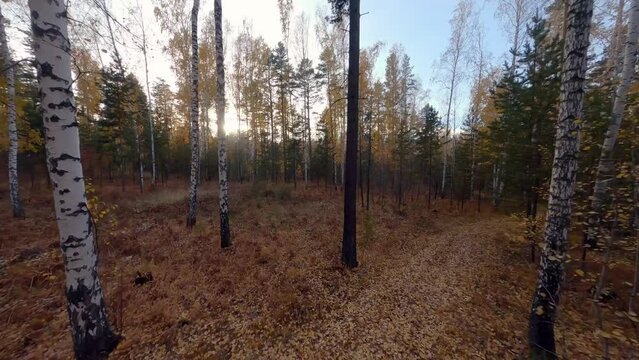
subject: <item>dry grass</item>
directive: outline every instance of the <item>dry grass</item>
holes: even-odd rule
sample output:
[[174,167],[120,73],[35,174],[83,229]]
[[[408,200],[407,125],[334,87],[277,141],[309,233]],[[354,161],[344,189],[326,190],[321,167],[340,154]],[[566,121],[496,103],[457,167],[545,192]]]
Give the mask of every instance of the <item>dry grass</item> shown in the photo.
[[[191,231],[185,228],[186,206],[184,184],[178,182],[141,196],[133,192],[122,194],[114,187],[99,189],[99,195],[109,203],[118,203],[119,232],[112,236],[103,230],[100,235],[101,275],[112,320],[125,337],[111,358],[335,358],[524,358],[528,308],[535,277],[535,267],[526,263],[526,245],[517,240],[518,229],[512,220],[501,215],[448,212],[448,203],[442,203],[435,214],[421,203],[408,203],[402,214],[375,206],[368,217],[360,216],[358,226],[360,267],[350,272],[339,266],[342,192],[322,188],[296,189],[283,185],[232,185],[231,214],[233,248],[220,251],[216,193],[213,184],[203,184],[196,226]],[[0,358],[67,359],[72,355],[63,292],[63,275],[49,190],[44,189],[26,194],[28,219],[7,221],[8,231],[0,231]],[[597,358],[600,350],[590,303],[574,278],[570,277],[557,329],[560,350],[566,358]],[[614,342],[615,358],[633,358],[638,353],[631,326],[611,315],[609,326],[619,326],[630,340]],[[155,281],[137,288],[131,284],[136,272],[152,272]],[[9,219],[8,205],[3,197],[0,218]]]

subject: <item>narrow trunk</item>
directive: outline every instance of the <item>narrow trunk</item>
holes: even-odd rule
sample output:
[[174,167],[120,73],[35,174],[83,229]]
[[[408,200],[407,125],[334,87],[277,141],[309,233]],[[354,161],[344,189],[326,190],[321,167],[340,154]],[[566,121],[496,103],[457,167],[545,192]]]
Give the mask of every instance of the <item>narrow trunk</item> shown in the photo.
[[564,279],[564,264],[566,259],[568,243],[567,239],[572,209],[571,204],[575,189],[578,163],[577,158],[579,150],[579,120],[581,119],[584,100],[584,80],[586,76],[587,55],[589,43],[590,26],[593,9],[593,0],[569,0],[568,22],[564,52],[564,61],[562,70],[559,118],[556,127],[555,149],[549,193],[548,208],[544,238],[545,247],[541,254],[540,267],[536,289],[532,303],[529,322],[529,343],[531,359],[558,359],[555,346],[554,326],[561,289]]
[[238,178],[241,184],[243,183],[242,164],[241,151],[240,147],[241,139],[241,112],[238,105],[237,117],[238,125],[237,135],[236,148],[236,149],[238,168]]
[[7,83],[7,105],[8,127],[9,147],[8,156],[9,190],[10,199],[14,218],[25,218],[25,213],[19,192],[18,163],[18,137],[16,121],[15,86],[15,74],[14,65],[12,62],[5,29],[4,25],[5,19],[0,8],[0,50],[2,58],[2,67],[5,68],[5,76]]
[[366,210],[370,210],[370,181],[372,161],[372,123],[371,114],[369,113],[367,114],[368,130],[368,135],[367,142],[368,140],[367,153],[367,160],[366,181],[367,185],[366,186]]
[[67,7],[65,1],[44,1],[30,0],[29,4],[36,62],[45,135],[49,176],[54,188],[53,195],[65,274],[65,289],[74,350],[77,359],[92,359],[105,358],[117,345],[120,337],[113,332],[107,317],[106,304],[98,275],[97,258],[97,239],[91,215],[87,207],[84,178],[80,155],[79,129],[73,97],[70,55],[68,50],[71,46],[67,29]]
[[442,199],[445,195],[446,176],[447,160],[447,153],[446,148],[449,141],[448,138],[450,134],[450,118],[455,85],[456,77],[456,71],[457,63],[456,60],[453,66],[453,70],[451,82],[451,86],[449,96],[447,107],[446,124],[445,136],[443,146],[443,165],[442,176],[441,189]]
[[271,171],[271,179],[273,182],[277,182],[277,170],[275,167],[275,155],[276,153],[274,135],[275,137],[275,129],[273,109],[273,101],[272,86],[270,80],[270,75],[269,77],[268,85],[269,91],[269,110],[270,132],[270,147],[271,155],[270,153]]
[[592,198],[590,215],[588,221],[588,228],[584,240],[584,246],[594,247],[598,241],[602,209],[610,183],[614,178],[614,172],[615,168],[612,154],[615,146],[618,134],[623,118],[628,92],[633,79],[637,60],[637,43],[639,36],[639,0],[632,0],[626,45],[620,82],[616,90],[610,121],[601,151]]
[[635,235],[635,243],[634,276],[632,288],[629,298],[628,309],[629,312],[634,311],[633,306],[633,302],[639,291],[639,140],[639,122],[635,122],[633,131],[634,139],[631,152],[633,182],[633,204],[634,208],[633,215],[634,216],[633,220]]
[[225,92],[224,55],[223,44],[222,11],[221,0],[214,0],[215,37],[216,74],[217,80],[216,108],[218,135],[218,160],[219,182],[219,207],[220,221],[221,247],[224,248],[231,246],[231,241],[229,219],[228,172],[227,157],[225,143],[224,114],[225,116]]
[[[624,41],[624,16],[625,0],[619,0],[616,15],[614,37],[608,50],[608,69],[610,78],[616,77],[622,69],[622,49]],[[633,9],[630,9],[630,13],[632,14]]]
[[198,22],[199,0],[194,0],[191,15],[191,75],[191,107],[190,111],[191,123],[190,135],[191,149],[190,180],[189,203],[188,213],[186,223],[188,228],[194,226],[196,222],[197,202],[197,192],[199,172],[199,123],[198,119],[199,113],[198,83],[199,79],[198,33]]
[[357,172],[358,112],[359,82],[359,24],[360,20],[359,5],[359,0],[351,0],[349,4],[350,32],[349,30],[349,60],[348,75],[347,132],[345,177],[344,196],[344,225],[342,249],[342,261],[345,266],[352,268],[358,266],[356,247],[356,192]]
[[139,178],[139,183],[140,193],[143,193],[144,189],[144,169],[142,159],[141,149],[140,142],[139,130],[137,125],[137,121],[134,120],[133,124],[134,130],[135,139],[138,164]]
[[305,91],[305,96],[304,100],[305,106],[305,132],[304,130],[305,137],[304,141],[305,145],[304,152],[304,176],[305,186],[308,186],[309,177],[310,157],[311,139],[310,116],[310,110],[309,91],[308,87]]
[[148,117],[150,137],[151,155],[151,166],[152,174],[151,181],[152,187],[156,187],[156,167],[155,146],[155,142],[154,125],[152,113],[152,102],[149,79],[148,61],[147,54],[147,49],[146,34],[143,21],[142,23],[142,46],[144,59],[145,71],[145,81],[147,93],[147,97],[149,106]]

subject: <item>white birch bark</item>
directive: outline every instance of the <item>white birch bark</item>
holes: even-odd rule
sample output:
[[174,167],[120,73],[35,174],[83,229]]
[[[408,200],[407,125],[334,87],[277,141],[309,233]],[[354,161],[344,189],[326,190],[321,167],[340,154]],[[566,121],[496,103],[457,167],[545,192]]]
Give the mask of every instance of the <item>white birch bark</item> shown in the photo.
[[571,204],[575,190],[578,164],[577,159],[579,151],[579,122],[581,118],[584,101],[586,70],[590,28],[593,9],[593,0],[569,0],[568,23],[564,48],[564,60],[562,70],[559,116],[556,128],[555,148],[549,192],[548,208],[544,236],[545,245],[541,255],[539,274],[530,314],[529,333],[529,342],[531,359],[557,359],[554,337],[554,325],[561,288],[565,277],[564,268],[568,244],[567,240],[572,209]]
[[225,113],[225,84],[223,38],[222,11],[221,0],[214,0],[215,39],[216,71],[217,82],[216,105],[218,140],[218,160],[219,182],[219,206],[221,241],[221,247],[224,248],[230,246],[231,242],[229,220],[229,198],[228,193],[229,189],[228,178],[228,169],[226,148],[225,141],[224,117]]
[[310,88],[307,92],[307,115],[306,124],[307,134],[308,168],[308,172],[307,181],[311,181],[310,171],[312,152],[312,141],[311,118],[311,109],[310,92]]
[[16,110],[15,99],[16,95],[15,84],[15,71],[9,48],[4,24],[5,20],[0,8],[0,55],[2,58],[1,66],[5,69],[4,73],[7,84],[7,110],[9,149],[8,154],[9,192],[13,216],[15,218],[25,218],[25,213],[19,192],[18,163],[18,137],[16,119]]
[[637,43],[639,39],[639,0],[632,0],[630,11],[630,18],[628,26],[628,32],[623,59],[623,63],[620,82],[617,87],[614,98],[613,106],[610,120],[601,151],[593,193],[587,233],[586,244],[592,246],[596,244],[599,233],[599,229],[601,217],[601,212],[610,183],[614,178],[615,167],[612,155],[623,118],[628,92],[633,80],[635,72],[635,67],[637,63],[637,52],[638,48]]
[[192,50],[191,59],[191,108],[190,112],[191,122],[190,134],[191,150],[190,185],[187,223],[188,228],[194,226],[196,222],[197,202],[197,189],[199,177],[199,106],[198,91],[199,71],[198,40],[198,22],[199,0],[194,0],[191,15],[191,46]]
[[65,291],[68,302],[67,307],[76,359],[95,359],[103,357],[115,347],[119,339],[113,332],[108,322],[104,297],[97,273],[96,235],[87,205],[82,165],[80,159],[79,131],[72,89],[70,58],[70,45],[67,29],[67,8],[64,0],[52,1],[29,0],[34,44],[33,42],[38,77],[47,153],[47,164],[53,189],[53,195],[65,270]]

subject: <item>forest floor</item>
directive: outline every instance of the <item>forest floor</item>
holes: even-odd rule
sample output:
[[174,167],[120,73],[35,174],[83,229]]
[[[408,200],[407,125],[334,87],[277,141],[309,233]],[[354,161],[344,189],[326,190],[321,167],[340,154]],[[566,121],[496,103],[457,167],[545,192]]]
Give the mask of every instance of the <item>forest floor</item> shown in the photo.
[[[376,202],[368,214],[358,207],[358,246],[360,267],[346,271],[339,263],[342,216],[342,193],[331,188],[292,189],[286,186],[231,184],[231,220],[233,248],[220,251],[216,193],[212,183],[205,183],[200,193],[197,226],[186,230],[186,186],[182,181],[142,195],[107,186],[96,192],[102,202],[119,205],[115,229],[104,221],[99,226],[100,274],[107,298],[110,318],[124,338],[110,358],[117,359],[200,359],[311,358],[315,359],[414,358],[439,359],[525,359],[527,350],[526,333],[530,302],[536,277],[536,266],[528,261],[529,248],[521,236],[521,224],[512,217],[497,213],[450,210],[446,200],[427,207],[423,199],[408,202],[401,213],[387,204],[384,209]],[[0,359],[69,359],[73,355],[63,292],[64,277],[50,192],[43,186],[37,190],[24,190],[28,218],[21,220],[10,219],[7,191],[0,189],[0,321]],[[561,359],[601,359],[601,333],[597,331],[594,303],[587,296],[599,268],[593,265],[580,277],[577,264],[570,264],[556,329],[557,344]],[[611,276],[619,296],[604,307],[604,335],[610,338],[612,359],[639,359],[639,344],[633,323],[626,317],[628,287],[623,284],[633,278],[629,265],[619,259]],[[136,272],[152,272],[154,280],[141,286],[132,285]]]

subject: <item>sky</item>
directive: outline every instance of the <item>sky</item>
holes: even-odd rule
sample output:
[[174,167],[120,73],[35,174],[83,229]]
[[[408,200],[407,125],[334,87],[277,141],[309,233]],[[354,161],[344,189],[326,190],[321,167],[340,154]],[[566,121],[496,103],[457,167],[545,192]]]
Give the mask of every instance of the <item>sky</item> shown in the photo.
[[[385,45],[377,61],[375,74],[383,79],[385,60],[388,50],[395,44],[401,44],[411,59],[415,74],[429,94],[426,100],[435,106],[442,113],[446,104],[446,90],[435,80],[437,73],[437,63],[446,48],[450,34],[449,22],[458,0],[361,0],[360,44],[362,48],[370,46],[381,40]],[[233,31],[225,36],[234,37],[245,19],[251,23],[254,35],[261,35],[270,46],[275,46],[282,38],[277,0],[222,0],[223,18],[231,24]],[[480,25],[485,32],[486,46],[491,64],[497,66],[502,63],[508,50],[508,43],[500,21],[495,16],[496,0],[475,0],[475,9],[478,13]],[[161,32],[153,14],[153,8],[156,2],[152,0],[137,0],[143,6],[145,23],[151,33],[150,70],[151,83],[161,77],[172,83],[175,77],[170,67],[170,59],[161,51],[167,36]],[[328,0],[293,0],[292,26],[299,12],[305,12],[310,20],[309,38],[310,56],[316,65],[320,47],[315,38],[314,25],[316,21],[318,8],[328,11]],[[144,79],[143,57],[124,36],[124,48],[120,50],[124,55],[126,66],[142,80]],[[126,24],[134,24],[125,8],[136,0],[111,0],[110,5],[112,14]],[[466,110],[470,87],[467,82],[458,89],[455,115],[459,121]],[[213,8],[213,0],[201,0],[200,20]],[[237,131],[237,122],[228,120],[227,131],[232,132]],[[234,110],[231,105],[226,114],[229,119],[236,119]],[[13,47],[18,49],[18,33],[14,31]],[[228,67],[230,55],[229,50],[226,61]]]
[[[378,77],[383,78],[385,62],[388,50],[395,44],[401,44],[414,66],[414,71],[430,94],[427,101],[433,104],[441,113],[445,109],[446,99],[446,91],[435,80],[437,68],[437,63],[447,46],[450,33],[449,21],[457,4],[457,0],[361,0],[360,10],[362,14],[360,29],[360,44],[362,48],[371,46],[380,40],[386,45],[377,60],[375,72]],[[269,45],[274,46],[282,39],[277,0],[248,0],[246,1],[223,1],[223,15],[233,26],[240,26],[245,18],[252,23],[254,34],[262,35]],[[497,0],[476,0],[476,10],[479,15],[479,22],[486,34],[486,50],[493,65],[501,65],[508,51],[508,43],[500,21],[495,16]],[[317,64],[316,58],[320,51],[313,29],[318,7],[328,11],[328,0],[293,0],[293,16],[302,11],[309,15],[311,21],[310,32],[310,46],[311,54]],[[470,90],[469,84],[463,84],[459,89],[456,114],[459,120],[466,110],[468,94]],[[212,5],[212,1],[203,0],[205,9]],[[237,127],[230,123],[227,130],[234,131]]]

